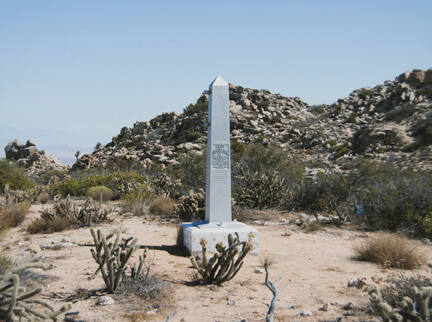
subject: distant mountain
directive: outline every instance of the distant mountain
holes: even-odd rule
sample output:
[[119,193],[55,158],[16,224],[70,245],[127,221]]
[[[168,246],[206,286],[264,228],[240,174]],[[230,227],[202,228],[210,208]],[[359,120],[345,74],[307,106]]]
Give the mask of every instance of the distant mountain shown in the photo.
[[[309,175],[330,169],[342,172],[350,162],[359,157],[364,157],[378,161],[390,161],[401,167],[432,169],[432,68],[426,71],[415,70],[401,74],[393,81],[387,81],[372,88],[363,88],[355,90],[346,98],[342,98],[330,105],[320,105],[310,106],[298,97],[287,97],[264,90],[250,89],[230,84],[231,141],[246,144],[253,143],[274,144],[286,150],[288,155],[297,157],[307,164]],[[133,162],[146,166],[152,163],[173,164],[177,163],[180,156],[189,153],[201,154],[205,149],[207,130],[206,126],[208,97],[203,93],[196,103],[188,107],[182,114],[172,113],[164,113],[147,122],[136,122],[132,128],[124,127],[112,141],[91,154],[84,155],[74,164],[74,168],[105,167],[120,161]]]

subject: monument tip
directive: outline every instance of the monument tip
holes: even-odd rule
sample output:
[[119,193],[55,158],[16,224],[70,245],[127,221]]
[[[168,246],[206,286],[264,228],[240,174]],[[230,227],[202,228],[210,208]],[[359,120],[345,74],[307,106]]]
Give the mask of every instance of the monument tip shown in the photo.
[[217,76],[214,81],[210,84],[210,88],[214,86],[228,86],[228,84],[221,76]]

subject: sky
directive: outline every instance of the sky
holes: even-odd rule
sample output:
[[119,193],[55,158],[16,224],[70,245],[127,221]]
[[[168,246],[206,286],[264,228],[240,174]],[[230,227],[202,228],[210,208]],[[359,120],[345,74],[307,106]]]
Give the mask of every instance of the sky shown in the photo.
[[191,1],[75,0],[71,1],[25,0],[0,0],[0,144],[17,136],[22,139],[33,136],[38,144],[48,147],[69,144],[69,154],[75,147],[89,150],[98,142],[107,143],[125,126],[131,127],[135,121],[147,121],[163,112],[181,112],[189,103],[194,102],[213,79],[219,74],[227,81],[244,87],[263,88],[287,96],[299,96],[310,104],[332,103],[357,88],[380,84],[409,69],[432,67],[432,1],[367,0],[357,1],[344,0],[226,1]]

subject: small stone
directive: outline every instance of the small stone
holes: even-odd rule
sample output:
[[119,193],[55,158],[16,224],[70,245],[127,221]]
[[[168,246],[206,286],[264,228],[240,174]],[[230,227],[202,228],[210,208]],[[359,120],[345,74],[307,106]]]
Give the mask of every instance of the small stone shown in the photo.
[[113,299],[111,297],[107,296],[100,296],[98,299],[98,304],[102,306],[104,306],[111,305],[115,303]]
[[254,270],[254,273],[258,273],[259,274],[264,272],[264,270],[260,268],[256,267]]
[[65,243],[70,243],[70,239],[66,237],[64,237],[61,241]]
[[227,299],[227,305],[235,305],[235,301],[233,300],[231,300]]
[[430,261],[428,261],[427,264],[431,269],[432,267],[432,260]]
[[318,309],[321,311],[328,311],[329,304],[327,303],[323,305]]
[[343,309],[346,310],[352,310],[354,306],[352,302],[350,302],[344,306]]
[[42,251],[41,250],[41,249],[39,245],[35,244],[30,244],[26,249],[26,250],[32,252],[30,253],[36,254]]
[[307,309],[303,310],[300,312],[300,316],[312,316],[312,312],[309,310],[305,310]]

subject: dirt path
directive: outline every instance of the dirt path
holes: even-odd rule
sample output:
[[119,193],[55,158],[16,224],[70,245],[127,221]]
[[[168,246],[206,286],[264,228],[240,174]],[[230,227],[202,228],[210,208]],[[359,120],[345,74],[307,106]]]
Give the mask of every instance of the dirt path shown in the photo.
[[[234,279],[220,287],[200,286],[189,286],[185,284],[193,274],[189,259],[173,254],[176,237],[176,227],[168,224],[143,223],[141,218],[118,218],[110,224],[98,226],[103,232],[119,228],[124,236],[135,236],[141,245],[154,246],[149,255],[153,258],[152,271],[169,284],[171,296],[162,301],[162,308],[152,305],[146,308],[146,304],[132,297],[113,296],[116,302],[108,306],[99,306],[95,297],[73,303],[72,311],[80,311],[80,318],[89,321],[129,321],[128,315],[145,310],[150,311],[148,315],[137,315],[136,321],[152,318],[157,321],[164,321],[167,314],[176,311],[173,321],[239,321],[243,319],[250,321],[263,321],[272,296],[264,284],[263,255],[270,259],[270,277],[273,281],[282,275],[281,287],[286,285],[287,289],[280,297],[276,311],[279,321],[308,321],[333,320],[347,312],[343,307],[351,301],[355,308],[365,307],[368,302],[367,294],[358,289],[346,287],[349,279],[363,276],[371,283],[371,277],[385,277],[397,270],[388,271],[374,264],[352,261],[353,246],[364,239],[364,234],[354,231],[332,228],[312,233],[306,233],[292,225],[282,225],[256,226],[260,233],[260,255],[252,255],[246,258],[245,265]],[[57,250],[42,249],[36,256],[42,256],[44,261],[53,264],[54,268],[44,273],[49,276],[41,282],[45,285],[43,293],[45,300],[57,308],[63,305],[61,301],[52,297],[52,291],[60,297],[71,294],[78,288],[93,290],[103,288],[102,277],[91,278],[97,266],[91,256],[89,247],[72,246]],[[30,245],[44,245],[63,240],[78,244],[92,242],[88,228],[68,231],[46,235],[28,235],[23,228],[36,217],[41,206],[34,205],[22,226],[9,230],[0,242],[1,253],[12,256],[21,256],[27,253]],[[375,320],[360,310],[355,310],[355,316],[343,316],[343,321]],[[425,253],[428,259],[432,259],[432,247],[413,241]],[[313,312],[311,317],[298,316],[303,309]],[[414,273],[430,274],[430,270],[425,266]],[[318,309],[328,303],[328,312]]]

